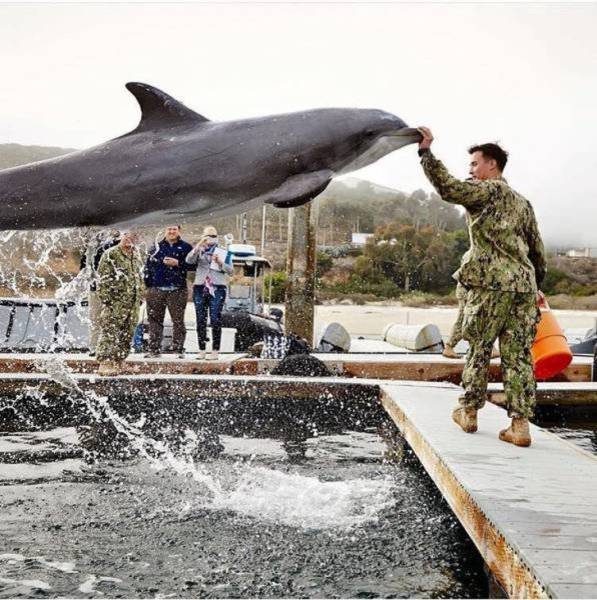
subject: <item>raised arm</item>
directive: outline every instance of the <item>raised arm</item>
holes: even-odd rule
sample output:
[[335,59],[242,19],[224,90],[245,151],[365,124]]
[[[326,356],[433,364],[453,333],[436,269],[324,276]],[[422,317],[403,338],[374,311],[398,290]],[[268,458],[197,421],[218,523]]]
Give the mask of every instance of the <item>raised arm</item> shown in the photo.
[[200,242],[195,245],[190,252],[186,255],[185,260],[186,263],[192,265],[199,264],[203,264],[207,265],[208,263],[207,259],[203,255],[204,246],[203,246],[200,240]]
[[491,195],[493,184],[489,181],[462,181],[451,175],[443,163],[433,155],[430,148],[434,138],[430,130],[424,126],[419,129],[423,137],[419,145],[419,154],[424,172],[427,177],[442,199],[448,202],[461,205],[467,208],[480,207],[488,201]]

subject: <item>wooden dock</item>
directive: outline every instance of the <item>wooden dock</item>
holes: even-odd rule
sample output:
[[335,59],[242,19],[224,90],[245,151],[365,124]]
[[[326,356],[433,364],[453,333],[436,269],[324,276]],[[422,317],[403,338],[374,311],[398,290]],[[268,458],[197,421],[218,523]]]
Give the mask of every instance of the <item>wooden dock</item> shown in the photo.
[[[448,359],[438,354],[408,353],[403,354],[395,353],[382,354],[374,353],[351,353],[347,354],[313,354],[326,364],[332,373],[343,377],[409,381],[445,381],[460,384],[465,359]],[[176,374],[208,374],[258,375],[268,373],[280,361],[255,358],[239,353],[223,353],[217,361],[199,360],[192,354],[184,359],[178,359],[171,355],[164,355],[159,358],[146,358],[141,354],[131,354],[125,364],[130,374],[149,374],[153,373]],[[99,367],[97,361],[85,354],[6,354],[0,354],[0,373],[22,373],[43,371],[44,361],[62,361],[75,372],[92,373]],[[571,364],[558,376],[551,381],[557,382],[591,382],[592,356],[576,356]],[[497,382],[501,381],[501,375],[499,359],[493,359],[490,368],[490,381]]]
[[451,420],[451,411],[457,401],[459,388],[439,390],[424,386],[406,388],[397,383],[382,385],[382,403],[472,539],[492,572],[509,597],[597,598],[597,457],[544,430],[531,426],[533,445],[529,448],[518,448],[498,440],[497,433],[509,423],[505,411],[489,403],[480,414],[478,433],[464,434]]

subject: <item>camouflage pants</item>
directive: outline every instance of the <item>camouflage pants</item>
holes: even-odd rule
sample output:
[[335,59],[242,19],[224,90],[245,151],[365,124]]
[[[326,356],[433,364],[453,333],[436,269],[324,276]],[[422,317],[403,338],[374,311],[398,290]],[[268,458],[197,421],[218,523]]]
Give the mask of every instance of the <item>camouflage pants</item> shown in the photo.
[[139,304],[137,300],[129,304],[120,303],[114,304],[102,304],[100,313],[98,341],[96,349],[96,358],[100,361],[123,361],[129,354],[133,337],[139,314]]
[[536,297],[534,293],[522,293],[476,288],[470,288],[467,293],[463,322],[463,337],[471,344],[462,378],[462,382],[465,392],[459,399],[462,406],[480,409],[486,401],[489,366],[492,347],[495,340],[499,337],[502,375],[504,385],[509,416],[531,417],[534,412],[536,387],[531,354],[531,348],[540,314],[536,304]]
[[463,339],[462,328],[467,289],[458,282],[456,289],[456,297],[458,301],[458,311],[456,320],[452,328],[450,336],[446,344],[453,348]]

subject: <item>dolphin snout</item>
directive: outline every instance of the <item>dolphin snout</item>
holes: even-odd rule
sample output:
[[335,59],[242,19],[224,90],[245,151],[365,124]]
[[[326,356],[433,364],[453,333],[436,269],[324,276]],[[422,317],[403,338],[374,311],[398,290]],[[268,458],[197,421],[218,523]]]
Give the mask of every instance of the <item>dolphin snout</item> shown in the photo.
[[410,140],[409,143],[413,143],[422,141],[423,137],[419,130],[417,128],[407,127],[403,127],[391,135],[394,137],[408,138]]

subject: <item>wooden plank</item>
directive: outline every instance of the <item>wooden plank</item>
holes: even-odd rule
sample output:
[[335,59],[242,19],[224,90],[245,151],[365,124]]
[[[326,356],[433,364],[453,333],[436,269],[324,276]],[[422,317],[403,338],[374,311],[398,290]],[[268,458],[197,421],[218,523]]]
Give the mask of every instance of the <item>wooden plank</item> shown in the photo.
[[[448,359],[440,355],[415,353],[403,354],[313,354],[328,366],[332,373],[348,377],[405,381],[423,381],[460,383],[464,363],[463,359]],[[178,359],[173,355],[165,355],[159,358],[145,358],[140,354],[132,354],[125,363],[126,369],[133,373],[212,374],[223,374],[252,375],[268,373],[279,361],[254,358],[248,358],[244,353],[221,354],[218,361],[198,361],[193,354],[184,359]],[[62,360],[75,372],[91,373],[98,369],[97,361],[85,354],[0,354],[0,373],[39,371],[38,362],[42,360]],[[591,378],[592,357],[575,357],[573,363],[553,381],[575,382],[589,382]],[[499,382],[501,378],[499,359],[490,363],[490,381]]]
[[[597,537],[597,458],[532,425],[533,445],[529,448],[520,448],[498,441],[497,432],[507,424],[507,416],[497,406],[487,405],[481,413],[479,431],[473,435],[463,433],[451,420],[451,412],[457,401],[459,390],[428,390],[425,386],[406,388],[387,383],[382,385],[382,402],[467,531],[498,581],[511,597],[546,597],[566,593],[566,584],[583,585],[575,590],[583,597],[597,597],[597,552],[595,548]],[[551,535],[557,536],[561,546],[548,545]]]

